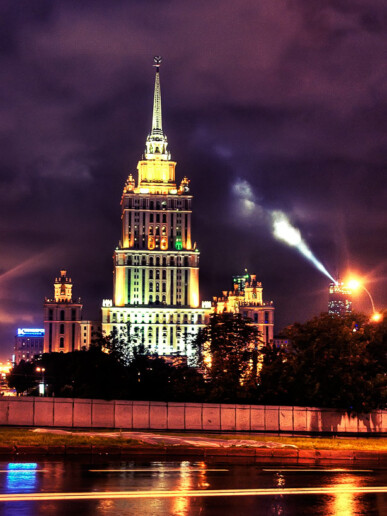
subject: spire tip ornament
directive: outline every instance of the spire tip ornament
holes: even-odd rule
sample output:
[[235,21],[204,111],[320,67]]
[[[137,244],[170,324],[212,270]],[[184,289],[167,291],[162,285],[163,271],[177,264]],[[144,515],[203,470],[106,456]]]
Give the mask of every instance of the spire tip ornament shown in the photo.
[[161,94],[160,79],[160,75],[159,71],[162,60],[162,56],[154,56],[153,60],[156,71],[155,77],[154,96],[152,122],[152,126],[151,131],[147,138],[146,142],[145,159],[151,159],[170,160],[170,154],[167,148],[167,138],[163,131],[162,124]]

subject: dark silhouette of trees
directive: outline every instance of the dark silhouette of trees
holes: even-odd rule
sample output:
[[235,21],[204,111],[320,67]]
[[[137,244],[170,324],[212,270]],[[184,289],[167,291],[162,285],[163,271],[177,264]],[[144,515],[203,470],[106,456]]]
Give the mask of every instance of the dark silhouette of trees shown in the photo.
[[246,400],[250,398],[257,384],[258,349],[261,342],[261,335],[256,326],[249,324],[251,320],[243,318],[240,314],[225,313],[221,314],[212,314],[208,325],[200,331],[195,343],[198,351],[200,366],[208,385],[209,398],[213,401],[229,401]]
[[18,395],[32,390],[37,387],[38,378],[36,374],[35,367],[34,363],[21,360],[20,363],[13,368],[7,377],[8,386],[15,389]]
[[288,349],[276,349],[272,345],[265,348],[263,365],[257,399],[267,404],[278,404],[341,408],[354,413],[366,413],[379,408],[386,408],[387,392],[386,320],[379,323],[370,322],[365,315],[353,313],[345,317],[341,317],[329,314],[322,314],[303,324],[296,323],[285,330],[285,336],[291,341]]
[[[212,314],[208,326],[201,331],[195,342],[200,360],[196,369],[181,361],[173,365],[157,355],[145,354],[140,340],[135,336],[129,347],[122,335],[98,335],[89,350],[69,353],[50,353],[32,362],[22,362],[13,369],[8,377],[9,385],[20,393],[37,394],[37,386],[41,378],[36,368],[45,367],[46,394],[65,397],[167,401],[253,403],[261,404],[313,406],[345,409],[350,413],[366,413],[379,408],[385,408],[387,403],[387,366],[386,317],[379,323],[370,322],[363,314],[352,314],[345,317],[323,314],[303,324],[297,323],[287,328],[284,334],[290,344],[286,349],[269,345],[261,349],[260,332],[239,314]],[[262,362],[261,371],[257,366]]]

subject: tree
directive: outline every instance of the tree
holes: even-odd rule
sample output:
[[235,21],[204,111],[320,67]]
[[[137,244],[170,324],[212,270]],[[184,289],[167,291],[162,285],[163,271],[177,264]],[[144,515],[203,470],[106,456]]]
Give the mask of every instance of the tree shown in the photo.
[[249,319],[243,318],[240,314],[228,313],[212,314],[208,325],[200,331],[195,343],[198,351],[200,366],[210,387],[210,399],[220,401],[234,401],[249,397],[256,386],[258,374],[257,368],[258,362],[258,348],[262,341],[258,328],[250,323]]
[[325,313],[303,324],[297,323],[285,329],[285,335],[291,343],[288,350],[278,349],[268,346],[263,350],[264,356],[259,392],[260,401],[265,403],[340,408],[355,413],[366,413],[386,406],[387,396],[386,372],[387,368],[386,351],[386,329],[385,320],[380,324],[370,323],[366,315],[354,313],[343,317]]
[[118,330],[114,327],[111,333],[107,335],[103,331],[94,332],[92,342],[92,347],[97,348],[111,355],[119,362],[125,365],[129,364],[137,353],[146,354],[145,351],[142,336],[137,327],[132,333],[130,323],[127,323],[126,330]]
[[28,362],[21,360],[19,364],[15,365],[7,377],[8,384],[10,388],[15,388],[17,393],[17,394],[21,394],[32,389],[37,387],[37,381],[38,379],[35,372],[35,366],[33,362]]

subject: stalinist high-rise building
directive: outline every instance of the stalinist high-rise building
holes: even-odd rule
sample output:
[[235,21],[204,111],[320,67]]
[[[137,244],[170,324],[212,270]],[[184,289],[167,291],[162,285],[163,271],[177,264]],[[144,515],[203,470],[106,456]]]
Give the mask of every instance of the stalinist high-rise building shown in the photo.
[[199,253],[191,233],[192,197],[189,188],[189,181],[186,176],[177,184],[175,177],[176,162],[172,161],[162,123],[160,76],[161,57],[154,60],[155,72],[155,81],[152,124],[151,131],[146,140],[145,152],[137,167],[138,175],[137,180],[130,174],[125,184],[121,200],[121,239],[114,253],[114,280],[112,300],[104,300],[102,310],[102,329],[107,335],[115,330],[134,345],[144,344],[145,351],[162,355],[192,355],[191,339],[204,324],[209,309],[200,307],[199,292]]

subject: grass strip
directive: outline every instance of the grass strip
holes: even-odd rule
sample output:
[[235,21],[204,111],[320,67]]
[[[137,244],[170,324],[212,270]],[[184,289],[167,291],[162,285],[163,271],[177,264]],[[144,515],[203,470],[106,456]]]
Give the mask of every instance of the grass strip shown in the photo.
[[[329,437],[285,436],[254,434],[218,434],[162,432],[164,436],[201,437],[207,439],[240,440],[251,440],[261,442],[269,442],[278,444],[278,449],[283,445],[294,445],[301,449],[349,450],[356,451],[387,451],[387,438],[379,437]],[[151,447],[165,447],[163,442],[153,445],[145,443],[138,439],[126,438],[122,436],[107,436],[105,431],[97,432],[93,430],[97,435],[90,436],[78,434],[76,431],[63,435],[33,432],[27,428],[0,427],[0,445],[7,446],[13,445],[18,446],[78,446],[87,445],[104,446]],[[85,432],[88,430],[84,429],[79,432]]]

